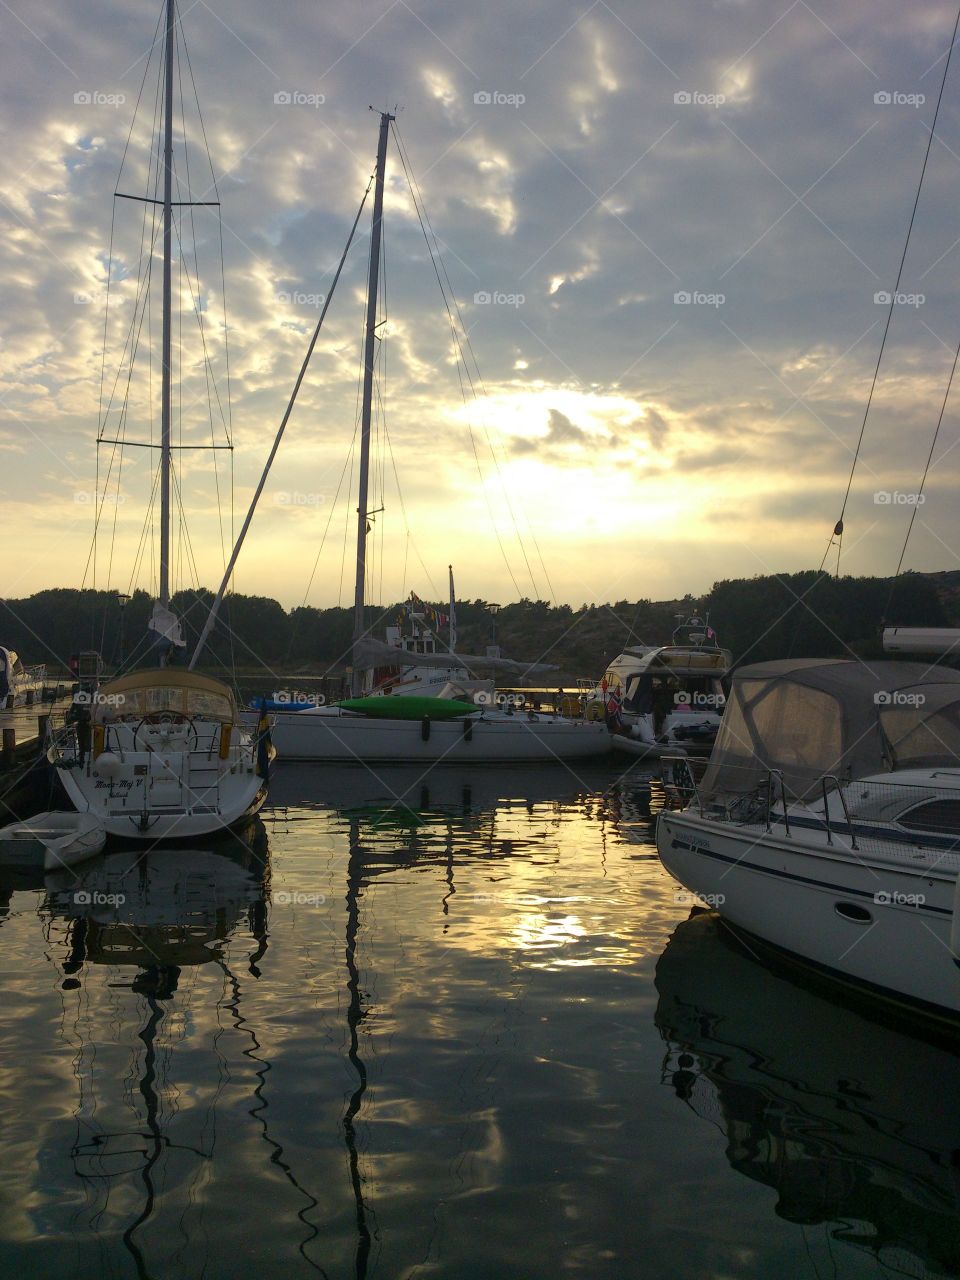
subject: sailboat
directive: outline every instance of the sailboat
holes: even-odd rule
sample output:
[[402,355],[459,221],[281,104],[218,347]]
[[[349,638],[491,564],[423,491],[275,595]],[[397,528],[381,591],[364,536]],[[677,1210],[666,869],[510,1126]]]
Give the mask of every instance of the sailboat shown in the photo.
[[365,585],[370,512],[368,498],[380,255],[386,163],[392,113],[381,111],[376,165],[365,326],[352,659],[352,698],[335,706],[277,709],[271,735],[281,758],[382,763],[416,761],[453,764],[569,760],[604,754],[610,751],[610,737],[605,726],[537,712],[498,708],[490,693],[492,686],[478,687],[474,681],[478,670],[502,670],[518,676],[554,668],[454,653],[452,644],[446,653],[419,652],[408,646],[402,654],[402,668],[447,669],[447,677],[439,688],[434,680],[389,693],[374,687],[374,672],[397,662],[397,647],[371,638],[365,619]]
[[243,728],[232,689],[217,679],[171,665],[177,650],[184,647],[180,623],[170,606],[171,550],[172,399],[171,379],[173,206],[212,202],[174,201],[173,116],[175,0],[166,0],[162,129],[162,202],[162,217],[163,295],[162,324],[159,592],[150,622],[151,637],[159,656],[159,667],[137,670],[78,693],[66,726],[55,733],[46,753],[75,809],[97,816],[108,834],[150,840],[193,838],[222,830],[255,814],[265,801],[272,748],[265,734]]

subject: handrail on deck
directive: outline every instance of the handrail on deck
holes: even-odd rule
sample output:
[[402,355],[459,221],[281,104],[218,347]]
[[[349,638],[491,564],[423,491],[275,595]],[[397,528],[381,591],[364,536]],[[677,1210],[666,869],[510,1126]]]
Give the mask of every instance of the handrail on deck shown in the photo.
[[846,822],[852,850],[857,850],[858,846],[856,836],[852,824],[844,795],[839,780],[836,775],[825,774],[821,779],[821,785],[824,804],[824,813],[828,845],[833,843],[828,800],[827,783],[832,782],[840,799],[841,805]]
[[773,803],[773,780],[775,775],[780,781],[780,795],[783,813],[783,818],[785,829],[785,833],[788,837],[791,835],[783,773],[782,769],[770,769],[767,776],[767,817],[766,828],[769,833],[771,829],[771,818]]

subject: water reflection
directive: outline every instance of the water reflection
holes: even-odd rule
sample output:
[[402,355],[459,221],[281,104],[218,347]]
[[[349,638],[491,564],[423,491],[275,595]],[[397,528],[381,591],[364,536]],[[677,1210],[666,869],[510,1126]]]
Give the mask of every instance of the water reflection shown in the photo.
[[616,787],[609,769],[450,772],[291,768],[277,770],[270,807],[245,843],[199,849],[113,852],[74,878],[0,884],[0,945],[11,997],[0,1005],[0,1047],[8,1067],[0,1083],[14,1116],[0,1160],[0,1233],[4,1270],[74,1280],[97,1274],[166,1280],[239,1274],[330,1275],[573,1275],[614,1280],[634,1275],[635,1221],[628,1211],[649,1172],[635,1161],[646,1109],[636,1101],[660,1049],[649,1016],[652,968],[677,911],[648,843],[650,785],[641,774]]
[[[86,1196],[82,1214],[105,1248],[118,1233],[141,1278],[159,1274],[148,1262],[151,1220],[161,1207],[172,1208],[171,1189],[179,1182],[186,1186],[185,1204],[177,1225],[186,1240],[188,1214],[211,1178],[204,1166],[213,1162],[216,1139],[216,1114],[230,1088],[229,1068],[218,1047],[221,1008],[248,1042],[243,1054],[254,1064],[255,1085],[245,1109],[257,1121],[271,1160],[308,1204],[298,1214],[306,1230],[298,1245],[302,1256],[317,1230],[303,1215],[318,1202],[298,1179],[268,1127],[266,1085],[271,1065],[244,1010],[244,982],[228,961],[227,944],[240,934],[249,938],[246,971],[257,980],[268,948],[267,909],[270,879],[266,830],[258,819],[236,837],[228,835],[204,848],[126,849],[105,854],[78,871],[47,876],[40,915],[51,960],[59,967],[64,992],[77,992],[77,1005],[64,1005],[63,1037],[74,1048],[73,1071],[78,1093],[71,1161]],[[110,967],[109,990],[128,989],[140,998],[137,1037],[144,1048],[129,1061],[123,1082],[124,1106],[104,1088],[97,1060],[104,1051],[103,1034],[84,998],[83,988],[98,966]],[[190,1094],[197,1089],[204,1069],[193,1062],[179,1072],[174,1061],[177,1048],[190,1060],[191,1020],[205,1021],[203,1013],[190,1005],[200,966],[219,970],[223,980],[215,1006],[218,1028],[209,1041],[216,1060],[217,1082],[203,1109],[200,1134],[192,1141],[180,1136],[192,1110]],[[133,1128],[108,1119],[118,1110],[134,1118]]]
[[702,913],[678,926],[658,963],[656,1023],[669,1048],[664,1077],[682,1101],[725,1134],[727,1159],[737,1172],[777,1190],[777,1215],[797,1224],[825,1224],[830,1238],[870,1253],[883,1267],[899,1274],[956,1274],[960,1264],[960,1223],[957,1212],[960,1153],[960,1058],[953,1047],[939,1047],[904,1030],[882,1024],[766,968],[732,940],[714,915]]

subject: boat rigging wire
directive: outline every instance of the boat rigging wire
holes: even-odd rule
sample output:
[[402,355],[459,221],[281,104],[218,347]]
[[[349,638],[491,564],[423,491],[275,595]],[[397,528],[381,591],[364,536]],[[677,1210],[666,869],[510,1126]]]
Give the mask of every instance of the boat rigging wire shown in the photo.
[[[420,188],[412,172],[395,119],[392,126],[398,152],[430,258],[438,283],[453,339],[475,403],[479,403],[479,397],[467,358],[464,342],[472,357],[478,383],[483,386],[482,375],[440,250],[438,241],[428,217]],[[533,586],[535,598],[539,598],[539,591],[524,546],[515,512],[485,423],[483,429],[525,566]],[[468,419],[468,430],[481,484],[502,558],[519,597],[523,595],[506,554],[483,478],[472,425]],[[458,361],[458,376],[465,408],[467,401]]]
[[258,503],[290,417],[292,413],[338,282],[348,255],[365,203],[373,182],[372,176],[366,188],[324,304],[277,432],[261,477],[256,488],[216,596],[211,607],[189,663],[189,670],[194,669],[205,643],[215,624],[219,610],[247,532],[252,522]]
[[837,560],[837,577],[839,572],[843,530],[843,520],[854,477],[879,375],[880,368],[899,290],[928,162],[930,156],[952,56],[960,26],[960,7],[958,9],[950,44],[948,49],[932,123],[930,127],[923,163],[911,213],[905,241],[894,288],[891,294],[879,350],[841,509],[840,516],[823,557],[820,568],[821,573],[833,542],[833,537],[839,537]]
[[923,494],[925,484],[932,461],[935,448],[942,424],[960,357],[960,343],[958,343],[935,429],[917,492],[917,500],[913,503],[906,533],[894,577],[891,584],[884,612],[885,616],[889,611],[895,589],[901,572],[909,541],[920,504],[919,499]]

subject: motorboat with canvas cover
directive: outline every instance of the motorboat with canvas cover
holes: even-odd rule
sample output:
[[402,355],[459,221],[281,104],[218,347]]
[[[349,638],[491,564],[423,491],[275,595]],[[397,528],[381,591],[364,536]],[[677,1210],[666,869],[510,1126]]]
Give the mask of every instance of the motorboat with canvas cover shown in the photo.
[[77,719],[55,734],[47,754],[76,810],[96,815],[110,835],[156,840],[193,837],[222,830],[257,813],[266,798],[270,752],[266,740],[240,726],[235,698],[228,686],[205,675],[170,668],[142,670],[103,684],[89,699],[89,720]]
[[586,705],[588,718],[605,720],[613,735],[614,748],[634,756],[655,758],[665,755],[708,754],[719,730],[725,699],[722,682],[732,663],[730,651],[721,648],[708,620],[680,615],[670,646],[635,645],[623,651],[611,664]]
[[944,1018],[960,1015],[960,671],[917,663],[800,659],[753,665],[737,670],[710,763],[699,785],[690,780],[687,808],[660,813],[656,843],[663,864],[681,883],[733,926],[840,979]]

